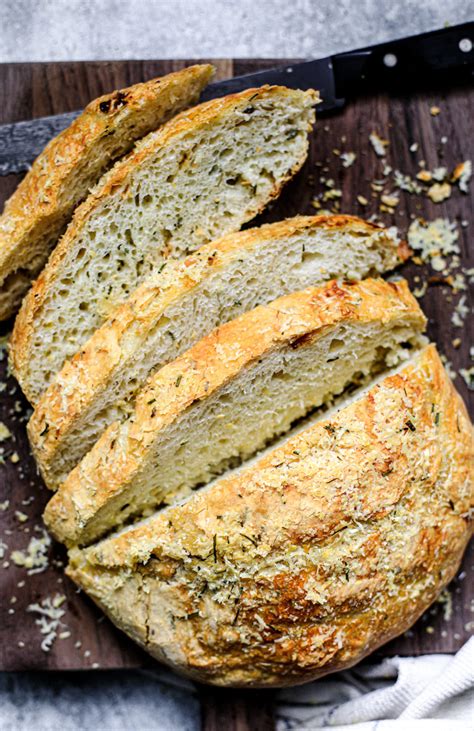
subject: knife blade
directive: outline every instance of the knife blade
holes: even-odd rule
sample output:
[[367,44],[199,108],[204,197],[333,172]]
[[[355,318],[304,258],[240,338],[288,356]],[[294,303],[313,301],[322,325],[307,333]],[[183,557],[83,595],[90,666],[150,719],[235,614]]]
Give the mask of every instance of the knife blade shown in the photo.
[[[302,89],[315,88],[319,90],[322,101],[318,106],[318,115],[334,113],[341,109],[349,99],[369,90],[382,90],[408,89],[436,80],[440,82],[446,79],[450,80],[455,72],[457,83],[465,78],[472,79],[474,71],[474,23],[471,22],[331,56],[327,58],[312,60],[253,73],[214,83],[208,86],[200,97],[204,101],[265,84],[279,84]],[[0,176],[27,170],[49,140],[68,126],[82,111],[77,111],[8,124],[0,125]]]

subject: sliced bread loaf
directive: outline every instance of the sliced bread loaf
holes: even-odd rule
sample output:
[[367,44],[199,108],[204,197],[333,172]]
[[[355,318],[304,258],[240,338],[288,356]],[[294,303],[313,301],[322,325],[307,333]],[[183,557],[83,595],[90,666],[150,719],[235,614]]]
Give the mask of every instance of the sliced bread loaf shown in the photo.
[[15,312],[32,279],[37,276],[71,217],[74,209],[85,197],[114,160],[129,152],[136,140],[146,135],[174,115],[197,101],[200,93],[213,74],[213,67],[209,65],[197,65],[101,97],[91,102],[80,116],[65,130],[50,142],[36,160],[31,169],[6,204],[0,219],[0,320],[6,319]]
[[117,163],[75,213],[72,221],[46,267],[25,300],[15,325],[11,343],[12,368],[28,398],[34,403],[67,358],[71,357],[94,331],[143,280],[170,258],[180,258],[218,236],[238,229],[261,210],[280,190],[282,186],[303,164],[308,150],[308,132],[314,119],[315,93],[265,86],[206,103],[180,115],[144,139],[126,159]]
[[334,281],[321,288],[312,288],[286,296],[249,312],[213,331],[183,355],[154,374],[138,395],[133,414],[124,423],[114,422],[67,478],[46,508],[45,521],[55,536],[67,544],[86,544],[128,519],[205,483],[238,460],[249,457],[277,435],[287,430],[294,421],[340,392],[348,385],[403,355],[402,344],[417,338],[425,323],[425,318],[405,282],[387,283],[382,280],[365,280],[360,283],[340,285]]
[[201,682],[239,686],[282,686],[305,682],[352,665],[390,639],[408,629],[454,576],[472,531],[468,515],[474,504],[472,469],[474,446],[472,429],[465,408],[451,384],[432,345],[335,413],[309,423],[302,432],[282,442],[257,462],[211,484],[178,505],[163,510],[85,550],[71,550],[67,574],[92,597],[116,624],[160,661]]
[[384,229],[350,216],[300,217],[227,236],[202,247],[182,262],[169,262],[163,271],[145,282],[92,337],[74,358],[67,362],[38,402],[28,428],[34,454],[46,484],[55,490],[109,425],[116,419],[124,420],[133,410],[133,398],[150,373],[179,355],[217,326],[261,304],[267,303],[282,295],[334,278],[347,277],[359,279],[391,269],[407,256],[407,246],[398,241],[395,231]]

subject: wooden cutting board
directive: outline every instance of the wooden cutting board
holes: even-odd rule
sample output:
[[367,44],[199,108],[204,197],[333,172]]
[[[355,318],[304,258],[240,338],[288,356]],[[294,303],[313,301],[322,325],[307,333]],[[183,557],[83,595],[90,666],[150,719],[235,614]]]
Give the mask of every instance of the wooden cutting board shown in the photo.
[[[437,205],[426,197],[403,192],[394,214],[380,212],[378,194],[373,197],[370,182],[383,177],[383,165],[367,138],[372,129],[390,142],[386,157],[389,165],[413,176],[419,171],[418,161],[425,160],[428,170],[445,164],[451,171],[458,162],[474,157],[471,124],[474,114],[474,89],[453,87],[449,90],[431,90],[405,97],[380,95],[357,100],[336,116],[320,120],[313,135],[309,159],[303,170],[259,221],[274,220],[298,213],[314,213],[313,199],[330,188],[320,178],[331,179],[342,195],[322,204],[329,209],[338,201],[342,212],[369,216],[376,212],[382,222],[396,224],[405,236],[412,215],[430,220],[444,216],[457,223],[464,267],[474,267],[474,246],[468,246],[472,233],[472,196],[455,189],[448,200]],[[13,550],[25,550],[33,536],[41,535],[41,512],[48,498],[29,452],[24,425],[28,407],[12,377],[6,377],[6,357],[2,360],[0,419],[13,435],[1,443],[5,463],[0,466],[0,503],[8,499],[10,505],[0,513],[1,538],[6,546],[0,570],[0,670],[152,667],[154,663],[102,617],[101,612],[62,575],[65,553],[59,545],[49,547],[49,569],[31,576],[9,558]],[[102,93],[178,69],[191,62],[184,61],[33,63],[0,65],[0,123],[77,109]],[[450,590],[452,611],[447,604],[436,604],[407,634],[379,650],[379,655],[455,652],[468,638],[474,617],[470,608],[474,597],[472,575],[474,565],[472,548]],[[429,334],[456,369],[469,367],[469,344],[472,340],[472,317],[465,319],[464,328],[454,328],[450,317],[459,298],[445,282],[433,280],[421,302],[429,320]],[[202,689],[207,728],[271,728],[268,695]],[[48,653],[42,650],[38,614],[26,608],[58,595],[65,595],[57,638]],[[278,65],[282,60],[249,61],[217,60],[218,79]],[[410,263],[401,271],[415,285],[437,274],[431,268]],[[20,176],[0,177],[0,207],[16,186]],[[352,167],[344,168],[337,151],[355,152],[357,157]],[[457,376],[456,385],[466,401],[474,402],[463,379]],[[434,104],[441,109],[436,117],[429,111]],[[455,338],[463,340],[458,348],[452,344]],[[368,203],[358,202],[357,196],[364,196]],[[418,145],[416,152],[409,149],[415,141]]]

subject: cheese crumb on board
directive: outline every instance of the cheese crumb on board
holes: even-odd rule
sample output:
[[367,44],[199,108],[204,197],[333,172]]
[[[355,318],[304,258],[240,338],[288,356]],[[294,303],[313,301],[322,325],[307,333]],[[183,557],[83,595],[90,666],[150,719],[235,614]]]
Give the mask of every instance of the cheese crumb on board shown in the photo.
[[459,164],[458,164],[453,172],[452,178],[453,182],[457,182],[460,190],[464,193],[468,194],[469,184],[470,180],[472,176],[472,164],[471,160],[467,160]]
[[2,422],[0,422],[0,442],[4,441],[10,438],[11,438],[12,435],[10,431],[6,425]]
[[419,219],[414,220],[408,229],[408,242],[411,248],[419,252],[422,258],[427,261],[435,256],[456,254],[460,254],[460,249],[457,243],[458,235],[456,224],[448,219],[439,218],[429,222]]
[[339,189],[334,188],[330,188],[323,193],[322,200],[325,202],[336,199],[342,197],[342,191]]
[[395,186],[409,193],[414,194],[420,194],[423,190],[420,184],[418,183],[407,174],[405,174],[398,170],[394,170],[394,182]]
[[459,372],[463,378],[469,390],[474,390],[474,366],[467,369],[462,367]]
[[432,177],[435,181],[440,182],[444,181],[448,174],[448,169],[444,166],[440,166],[433,169],[432,173]]
[[444,589],[439,596],[437,600],[437,603],[441,604],[443,608],[443,617],[445,621],[449,621],[452,617],[453,613],[453,605],[452,596],[450,592],[446,589]]
[[468,306],[466,303],[466,295],[462,295],[460,299],[456,305],[451,319],[452,324],[456,327],[463,327],[465,318],[468,316],[470,311]]
[[342,162],[342,167],[347,168],[351,167],[354,163],[356,159],[356,154],[353,152],[345,152],[341,153],[340,158]]
[[48,597],[39,603],[29,604],[26,611],[35,613],[40,616],[35,620],[35,624],[40,627],[40,633],[45,636],[41,643],[41,649],[45,652],[49,652],[55,640],[58,635],[58,631],[61,626],[66,626],[61,622],[61,618],[65,615],[65,610],[61,608],[62,605],[67,598],[63,595],[56,594],[53,598]]
[[1,538],[0,540],[0,560],[3,559],[6,554],[6,549],[7,551],[8,546]]
[[380,137],[374,130],[369,136],[370,142],[377,156],[384,157],[386,153],[386,149],[387,149],[389,145],[389,141]]
[[44,529],[43,534],[39,539],[37,536],[32,537],[25,551],[17,550],[13,551],[10,557],[15,565],[28,569],[28,575],[31,575],[42,572],[48,568],[48,551],[51,544],[51,538]]
[[424,297],[428,288],[428,283],[426,279],[424,282],[422,282],[421,286],[412,289],[412,294],[418,299]]

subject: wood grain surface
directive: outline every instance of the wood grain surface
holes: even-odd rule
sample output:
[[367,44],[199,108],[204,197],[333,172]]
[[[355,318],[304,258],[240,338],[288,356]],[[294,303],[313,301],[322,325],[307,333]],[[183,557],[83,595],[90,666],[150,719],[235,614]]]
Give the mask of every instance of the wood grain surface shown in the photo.
[[[319,120],[312,139],[310,156],[303,170],[258,222],[278,219],[298,213],[315,213],[312,201],[329,188],[321,178],[334,180],[334,188],[342,190],[342,196],[322,205],[329,208],[338,200],[342,212],[368,216],[375,213],[385,224],[396,224],[404,236],[413,216],[431,219],[447,217],[458,224],[463,267],[474,267],[474,247],[468,243],[472,235],[472,194],[463,194],[456,188],[448,200],[437,205],[424,196],[401,192],[400,203],[393,214],[379,212],[380,201],[369,186],[372,180],[382,178],[383,163],[375,153],[367,137],[372,130],[389,140],[387,164],[413,176],[419,169],[418,161],[424,159],[428,170],[445,164],[451,171],[457,163],[474,156],[471,125],[474,114],[474,89],[452,87],[448,89],[430,89],[407,97],[381,94],[352,101],[341,114]],[[115,629],[74,585],[63,577],[64,549],[54,544],[49,549],[50,566],[46,571],[30,575],[10,559],[12,550],[24,550],[33,536],[41,534],[41,512],[49,496],[38,476],[28,448],[25,430],[28,408],[13,378],[8,376],[3,353],[0,419],[11,431],[12,437],[2,442],[4,464],[0,465],[0,503],[8,499],[10,505],[0,513],[1,539],[5,545],[0,574],[0,668],[12,670],[31,669],[70,669],[151,667],[154,662]],[[77,109],[99,94],[183,67],[188,61],[9,64],[0,66],[0,123]],[[454,652],[467,640],[472,628],[473,573],[473,547],[451,587],[452,612],[446,611],[447,605],[438,603],[424,615],[410,632],[381,649],[378,655]],[[427,266],[410,263],[401,270],[415,287],[428,278],[430,286],[420,302],[429,318],[429,334],[457,371],[470,366],[469,345],[472,341],[472,317],[466,317],[463,328],[454,328],[450,317],[460,297]],[[272,729],[270,693],[247,693],[207,689],[201,691],[204,725],[205,729]],[[59,631],[63,634],[46,654],[42,649],[40,628],[35,622],[39,615],[27,611],[27,606],[58,594],[66,596]],[[283,61],[224,61],[214,61],[220,78],[270,67]],[[0,207],[17,184],[20,176],[0,177]],[[356,162],[345,170],[337,151],[355,151]],[[463,379],[458,376],[454,382],[465,400],[474,403]],[[433,104],[442,110],[436,117],[429,112]],[[358,202],[357,195],[367,198],[367,206]],[[417,151],[409,151],[413,142],[419,143]],[[6,335],[11,328],[11,323],[2,330]]]

